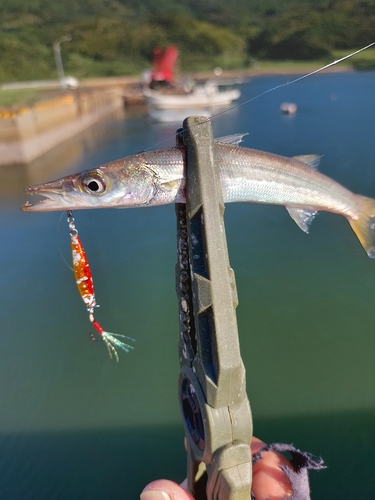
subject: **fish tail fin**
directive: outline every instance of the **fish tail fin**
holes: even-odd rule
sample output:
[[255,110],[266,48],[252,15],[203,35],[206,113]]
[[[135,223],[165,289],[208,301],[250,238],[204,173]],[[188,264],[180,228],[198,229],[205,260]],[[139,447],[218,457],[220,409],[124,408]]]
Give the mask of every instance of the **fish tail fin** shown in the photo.
[[375,258],[375,200],[367,197],[359,196],[362,207],[358,219],[348,219],[353,230],[361,244],[370,258]]

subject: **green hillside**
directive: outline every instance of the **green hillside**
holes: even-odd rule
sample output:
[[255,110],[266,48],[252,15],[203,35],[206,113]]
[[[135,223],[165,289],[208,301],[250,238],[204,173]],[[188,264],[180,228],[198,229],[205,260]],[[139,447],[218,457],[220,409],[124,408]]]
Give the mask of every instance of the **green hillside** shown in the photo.
[[[152,49],[156,46],[177,45],[181,53],[180,70],[185,71],[208,70],[218,66],[228,69],[249,67],[258,59],[289,60],[329,60],[334,51],[359,47],[375,40],[373,29],[375,25],[375,0],[237,0],[152,0],[67,0],[60,2],[53,0],[0,0],[0,82],[52,78],[56,77],[52,46],[54,41],[67,34],[72,35],[72,41],[62,43],[62,53],[66,72],[78,78],[135,74],[150,66]],[[362,61],[366,68],[373,66],[373,60]]]

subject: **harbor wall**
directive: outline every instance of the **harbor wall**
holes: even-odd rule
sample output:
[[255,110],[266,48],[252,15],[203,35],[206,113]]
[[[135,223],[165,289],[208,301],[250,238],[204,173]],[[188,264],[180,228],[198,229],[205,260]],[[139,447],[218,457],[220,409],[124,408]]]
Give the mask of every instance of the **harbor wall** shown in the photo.
[[39,102],[33,105],[20,107],[15,109],[0,110],[0,165],[7,165],[28,163],[62,142],[76,135],[98,121],[106,115],[125,105],[121,89],[115,88],[107,88],[105,89],[97,89],[81,90],[65,93],[54,98]]

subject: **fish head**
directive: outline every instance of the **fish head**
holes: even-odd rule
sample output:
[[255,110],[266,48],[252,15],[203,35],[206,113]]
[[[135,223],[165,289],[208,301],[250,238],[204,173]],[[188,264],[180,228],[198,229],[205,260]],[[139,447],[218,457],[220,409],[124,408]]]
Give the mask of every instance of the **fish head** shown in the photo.
[[28,202],[21,207],[22,211],[37,212],[83,209],[106,208],[125,208],[148,205],[154,197],[157,189],[156,174],[137,157],[129,157],[122,160],[118,160],[101,166],[97,168],[88,170],[45,183],[27,187],[25,191],[31,195],[40,195],[44,198],[34,204]]

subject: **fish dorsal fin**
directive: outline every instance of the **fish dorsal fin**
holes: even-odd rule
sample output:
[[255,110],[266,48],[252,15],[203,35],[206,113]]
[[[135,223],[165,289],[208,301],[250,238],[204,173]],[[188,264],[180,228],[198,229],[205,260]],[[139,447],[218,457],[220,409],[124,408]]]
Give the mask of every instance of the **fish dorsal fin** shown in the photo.
[[243,137],[244,137],[249,134],[247,133],[244,133],[240,134],[236,134],[225,136],[215,139],[216,144],[217,143],[226,144],[238,145],[243,141]]
[[304,163],[314,169],[318,169],[320,161],[322,157],[322,155],[318,155],[314,154],[315,155],[304,155],[294,156],[293,159],[294,159],[303,163]]
[[305,233],[309,233],[309,226],[312,222],[317,213],[317,211],[309,209],[304,208],[300,208],[290,207],[286,206],[287,211],[288,211],[290,216]]

